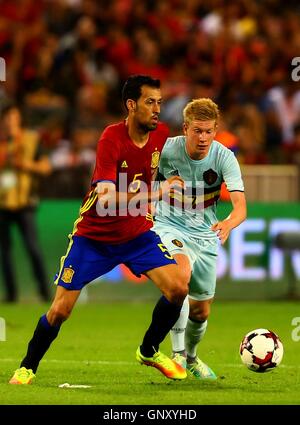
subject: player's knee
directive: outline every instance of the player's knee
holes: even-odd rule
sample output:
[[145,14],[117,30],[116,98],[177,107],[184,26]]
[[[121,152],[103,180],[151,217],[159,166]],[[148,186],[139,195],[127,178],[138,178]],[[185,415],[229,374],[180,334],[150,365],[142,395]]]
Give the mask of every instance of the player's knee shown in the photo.
[[202,311],[204,312],[200,312],[192,314],[189,315],[190,318],[200,322],[203,322],[207,320],[209,316],[209,312],[207,311]]
[[56,304],[58,305],[53,305],[50,309],[47,315],[47,318],[51,326],[58,326],[62,324],[65,320],[67,320],[71,313],[71,309],[68,309],[68,307],[62,304]]
[[188,294],[188,286],[187,284],[185,285],[175,285],[171,288],[170,289],[167,295],[168,300],[172,303],[177,304],[179,305],[183,303],[184,300]]
[[180,274],[174,275],[170,274],[164,278],[163,284],[161,287],[162,291],[167,299],[172,303],[176,304],[181,305],[188,294],[189,284],[189,276],[184,276],[183,274],[179,275]]
[[190,316],[190,318],[200,322],[203,322],[207,320],[209,316],[210,312],[210,307],[208,306],[204,306],[206,307],[198,307],[190,308],[189,318]]

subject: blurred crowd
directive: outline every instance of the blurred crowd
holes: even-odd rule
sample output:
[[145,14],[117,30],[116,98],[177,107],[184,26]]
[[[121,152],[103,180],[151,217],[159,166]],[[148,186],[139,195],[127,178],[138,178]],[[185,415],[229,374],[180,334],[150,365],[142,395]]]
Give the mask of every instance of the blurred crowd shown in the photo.
[[[0,84],[0,105],[13,101],[21,105],[26,124],[40,132],[44,146],[48,150],[56,178],[55,193],[62,196],[80,196],[84,193],[95,158],[95,148],[100,133],[105,126],[123,117],[124,113],[120,98],[120,90],[128,75],[138,73],[148,74],[161,79],[164,99],[161,118],[169,124],[172,135],[180,133],[182,124],[182,108],[191,98],[211,97],[219,104],[222,116],[217,139],[235,152],[241,164],[279,164],[294,163],[300,165],[300,83],[292,79],[292,58],[300,56],[300,0],[279,0],[109,0],[0,0],[0,56],[6,60],[6,81]],[[50,196],[54,188],[51,184],[48,188]]]

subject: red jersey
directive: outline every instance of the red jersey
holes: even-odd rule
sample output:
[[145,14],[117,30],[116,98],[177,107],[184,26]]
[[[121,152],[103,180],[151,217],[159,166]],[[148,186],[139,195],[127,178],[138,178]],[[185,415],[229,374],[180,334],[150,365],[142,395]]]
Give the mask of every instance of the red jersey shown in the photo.
[[[129,136],[127,126],[123,122],[106,127],[99,140],[97,148],[96,164],[92,180],[92,186],[90,191],[84,199],[80,211],[80,217],[75,223],[74,230],[74,234],[113,244],[122,243],[130,240],[149,230],[153,224],[151,214],[134,216],[127,213],[125,216],[120,215],[117,207],[116,216],[106,216],[102,217],[97,214],[96,207],[98,199],[96,188],[97,182],[104,181],[113,181],[116,185],[116,191],[126,191],[134,193],[139,189],[139,181],[145,182],[150,190],[152,178],[157,168],[161,151],[169,134],[169,130],[165,124],[159,123],[156,130],[150,131],[149,135],[149,139],[145,146],[140,148],[133,143]],[[128,185],[124,190],[123,183],[120,183],[120,173],[126,174]]]

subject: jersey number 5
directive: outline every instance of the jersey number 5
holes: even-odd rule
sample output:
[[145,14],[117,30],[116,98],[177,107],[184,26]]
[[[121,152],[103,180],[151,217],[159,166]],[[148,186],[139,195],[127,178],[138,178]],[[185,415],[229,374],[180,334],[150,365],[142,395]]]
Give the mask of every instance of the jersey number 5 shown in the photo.
[[129,185],[129,192],[134,193],[138,191],[140,189],[141,185],[141,180],[137,178],[140,177],[144,174],[142,173],[137,173],[139,174],[135,174],[133,179],[131,183]]
[[166,252],[168,253],[164,255],[165,257],[166,258],[171,260],[172,258],[173,260],[173,256],[168,252],[168,250],[163,243],[159,243],[161,244],[158,244],[158,246],[162,252]]

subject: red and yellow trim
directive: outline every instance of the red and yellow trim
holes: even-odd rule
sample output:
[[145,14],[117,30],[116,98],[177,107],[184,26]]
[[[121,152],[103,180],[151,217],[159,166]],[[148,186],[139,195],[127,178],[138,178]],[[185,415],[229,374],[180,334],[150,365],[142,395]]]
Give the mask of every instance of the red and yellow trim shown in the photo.
[[85,202],[81,207],[79,211],[79,215],[78,219],[74,222],[72,233],[68,235],[68,237],[70,241],[68,245],[67,250],[65,255],[61,257],[60,263],[60,267],[59,271],[58,276],[54,282],[57,285],[60,278],[62,274],[64,267],[64,263],[72,247],[73,243],[73,235],[76,233],[78,224],[83,218],[83,214],[89,210],[92,206],[97,198],[98,194],[97,193],[96,188],[92,190],[91,190],[86,201]]

